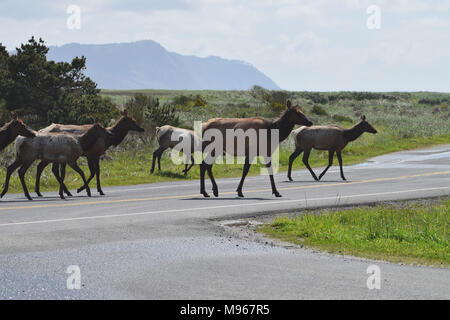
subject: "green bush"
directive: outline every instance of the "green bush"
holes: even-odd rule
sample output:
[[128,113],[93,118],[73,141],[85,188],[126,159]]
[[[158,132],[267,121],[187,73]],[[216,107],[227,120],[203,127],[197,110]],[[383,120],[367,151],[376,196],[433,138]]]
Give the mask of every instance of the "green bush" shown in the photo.
[[177,126],[180,124],[179,117],[173,105],[167,104],[161,105],[159,99],[154,97],[141,94],[137,94],[125,103],[124,108],[131,111],[131,114],[135,114],[137,118],[141,117],[152,122],[154,126],[170,125]]
[[347,122],[352,123],[353,121],[353,119],[349,117],[341,115],[337,115],[337,114],[332,116],[332,119],[337,122]]
[[207,101],[199,95],[194,96],[190,96],[180,95],[174,98],[172,102],[173,105],[184,107],[203,107],[207,105]]
[[326,110],[320,106],[318,105],[314,105],[311,111],[314,114],[322,116],[328,116],[328,114]]

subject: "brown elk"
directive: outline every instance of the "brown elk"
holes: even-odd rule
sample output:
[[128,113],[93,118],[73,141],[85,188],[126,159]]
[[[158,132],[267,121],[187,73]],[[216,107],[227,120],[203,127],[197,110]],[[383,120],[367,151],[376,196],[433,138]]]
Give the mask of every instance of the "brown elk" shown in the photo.
[[[273,194],[277,197],[281,197],[276,188],[273,176],[271,164],[271,157],[274,150],[271,138],[274,134],[273,130],[278,130],[278,141],[274,141],[276,146],[281,142],[287,138],[296,124],[311,126],[312,122],[303,114],[297,106],[293,107],[290,101],[287,101],[287,108],[280,117],[274,120],[268,120],[260,117],[244,118],[218,118],[212,119],[205,123],[202,129],[203,139],[203,152],[212,141],[205,141],[205,135],[210,130],[214,129],[219,130],[223,139],[223,153],[227,153],[233,156],[244,156],[245,160],[242,177],[236,191],[239,197],[243,197],[242,189],[245,178],[249,170],[253,160],[252,156],[264,156],[266,166],[269,170],[270,180]],[[249,153],[250,143],[255,144],[255,141],[250,142],[250,139],[245,138],[245,147],[238,151],[236,137],[234,140],[234,148],[227,147],[226,131],[229,130],[236,133],[241,128],[244,132],[251,131],[255,131],[258,145],[256,154]],[[209,197],[205,190],[205,172],[208,172],[213,188],[213,193],[217,198],[218,194],[218,188],[212,173],[212,167],[215,157],[220,156],[214,152],[204,155],[213,159],[212,161],[203,161],[200,165],[200,192],[205,197]],[[260,139],[267,143],[265,150],[260,150]]]
[[[135,119],[129,116],[127,110],[121,111],[122,117],[112,127],[108,127],[107,131],[112,134],[103,138],[101,137],[87,150],[82,154],[87,157],[90,175],[85,184],[81,187],[77,189],[78,193],[85,189],[94,176],[96,176],[97,184],[97,189],[100,195],[105,195],[101,188],[100,179],[100,158],[110,146],[117,146],[122,142],[129,131],[143,132],[145,130],[140,126],[138,125]],[[82,134],[92,127],[92,124],[84,125],[71,125],[53,124],[39,131],[41,132],[65,132],[78,134]],[[41,162],[37,168],[35,190],[38,196],[42,196],[39,189],[40,185],[40,177],[44,169],[48,164],[48,162]],[[61,178],[63,179],[65,175],[65,164],[61,164],[61,168],[59,170],[59,163],[54,163],[52,170],[54,172],[60,172]],[[71,195],[69,191],[63,185],[65,194]]]
[[24,124],[22,120],[20,120],[15,112],[11,112],[12,120],[8,122],[0,128],[0,152],[4,149],[18,137],[16,136],[34,137],[35,133]]
[[[161,172],[161,167],[160,163],[161,157],[164,151],[169,148],[179,150],[178,148],[185,143],[190,146],[190,149],[182,150],[185,154],[186,157],[184,173],[186,176],[188,172],[194,164],[193,154],[197,145],[199,150],[201,147],[201,142],[193,130],[184,129],[168,125],[164,125],[164,126],[156,128],[156,135],[159,147],[153,154],[153,158],[152,165],[150,173],[154,173],[156,159],[158,163],[158,168]],[[191,160],[190,166],[188,166],[189,160]],[[182,144],[179,142],[185,142]]]
[[[296,148],[289,158],[288,179],[292,182],[291,171],[293,162],[303,151],[303,162],[315,180],[318,182],[332,165],[334,153],[336,152],[340,167],[341,178],[345,181],[346,179],[343,174],[342,159],[341,153],[348,143],[357,139],[365,132],[376,134],[377,130],[366,121],[366,117],[363,115],[359,123],[348,129],[343,128],[336,125],[320,126],[302,127],[294,131],[293,132]],[[319,150],[329,150],[329,161],[328,165],[318,178],[317,177],[309,165],[308,161],[310,154],[312,148]]]
[[[77,160],[85,151],[90,149],[96,142],[99,138],[104,139],[110,134],[101,124],[95,123],[91,128],[81,135],[77,135],[66,133],[37,133],[35,137],[20,137],[16,139],[16,159],[7,169],[4,187],[0,197],[4,196],[8,189],[11,174],[20,166],[19,172],[19,176],[25,196],[30,200],[32,200],[25,183],[24,177],[27,170],[36,159],[40,159],[44,162],[49,163],[54,163],[67,164],[78,173],[86,184],[86,180],[83,172],[77,164]],[[64,200],[63,190],[64,186],[63,178],[59,177],[58,172],[54,172],[60,186],[59,193],[60,197]],[[87,195],[91,196],[89,188],[87,188]]]

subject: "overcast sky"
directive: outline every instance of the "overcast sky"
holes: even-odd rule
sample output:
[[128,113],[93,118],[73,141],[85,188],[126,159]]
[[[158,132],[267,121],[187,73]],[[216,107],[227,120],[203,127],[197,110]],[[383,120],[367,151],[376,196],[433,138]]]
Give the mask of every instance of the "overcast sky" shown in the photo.
[[[294,90],[334,91],[339,90],[398,91],[416,91],[420,90],[450,92],[450,0],[212,0],[98,0],[94,1],[64,0],[53,1],[1,0],[0,5],[0,42],[11,50],[33,36],[41,37],[50,45],[60,45],[73,42],[94,43],[128,42],[147,39],[155,40],[168,50],[184,54],[203,56],[214,55],[229,59],[243,60],[252,64],[272,79],[283,89]],[[66,22],[69,16],[66,12],[68,6],[74,4],[81,8],[81,29],[67,29]],[[381,11],[380,29],[368,29],[367,20],[371,15],[365,11],[372,4],[378,5]]]

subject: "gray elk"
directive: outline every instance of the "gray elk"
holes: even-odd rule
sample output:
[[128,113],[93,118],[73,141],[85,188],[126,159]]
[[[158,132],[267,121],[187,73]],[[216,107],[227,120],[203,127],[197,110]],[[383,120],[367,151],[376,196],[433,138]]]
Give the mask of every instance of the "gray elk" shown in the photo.
[[[274,141],[276,146],[288,137],[295,125],[302,125],[311,126],[312,122],[305,116],[297,106],[292,106],[291,101],[287,101],[287,108],[280,117],[274,120],[270,120],[259,117],[243,118],[217,118],[211,119],[204,124],[202,128],[203,140],[203,151],[213,141],[205,141],[205,135],[209,130],[214,129],[219,130],[223,139],[223,153],[226,152],[233,156],[245,156],[245,161],[241,180],[236,191],[239,197],[243,197],[242,188],[252,162],[250,148],[250,139],[245,139],[245,147],[243,151],[235,147],[239,144],[234,141],[234,148],[227,147],[226,130],[230,130],[235,131],[241,129],[245,132],[248,130],[256,132],[258,149],[256,155],[264,157],[266,166],[269,170],[269,175],[271,184],[272,192],[276,197],[281,197],[276,188],[272,172],[271,161],[272,153],[276,150],[272,146],[271,138],[274,130],[278,130],[278,141]],[[212,173],[212,168],[214,161],[203,162],[200,165],[200,193],[205,197],[209,197],[205,190],[205,173],[208,172],[212,185],[213,194],[218,197],[218,188]],[[267,143],[265,150],[260,150],[260,139]],[[213,152],[205,157],[209,156],[213,159],[220,155]]]
[[[341,153],[348,143],[357,139],[365,132],[376,134],[377,130],[370,124],[366,121],[366,117],[363,115],[360,122],[352,127],[353,128],[346,129],[336,125],[320,126],[302,127],[292,132],[294,137],[296,148],[289,158],[288,179],[292,181],[291,173],[292,165],[295,159],[303,152],[303,162],[315,180],[318,182],[332,165],[334,153],[336,152],[340,167],[341,178],[345,181],[342,164],[342,157]],[[318,178],[317,177],[308,162],[310,153],[313,148],[319,150],[328,150],[329,154],[329,161],[328,165]]]

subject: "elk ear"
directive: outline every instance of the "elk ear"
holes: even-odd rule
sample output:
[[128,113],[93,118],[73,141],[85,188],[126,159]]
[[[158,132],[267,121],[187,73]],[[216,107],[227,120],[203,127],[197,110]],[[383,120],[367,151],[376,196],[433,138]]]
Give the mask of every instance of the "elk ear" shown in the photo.
[[289,101],[288,99],[287,103],[287,107],[289,110],[292,106],[290,99]]
[[363,121],[366,121],[366,119],[365,115],[362,115],[360,119]]
[[124,109],[124,110],[120,112],[122,116],[123,115],[125,117],[129,116],[128,115],[128,113],[127,109]]
[[12,119],[17,120],[18,117],[16,112],[13,111],[12,113],[11,111],[11,115]]

